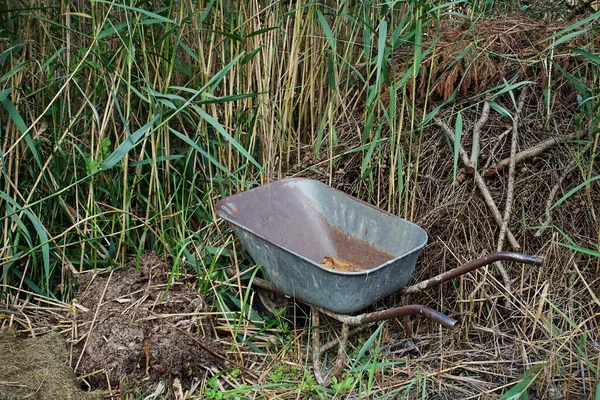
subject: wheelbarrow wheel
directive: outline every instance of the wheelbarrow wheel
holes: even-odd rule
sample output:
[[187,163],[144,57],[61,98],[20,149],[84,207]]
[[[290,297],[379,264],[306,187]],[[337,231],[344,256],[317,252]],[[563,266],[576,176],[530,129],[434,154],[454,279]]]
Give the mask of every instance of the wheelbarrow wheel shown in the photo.
[[296,302],[292,299],[278,293],[268,290],[260,288],[254,288],[253,305],[256,311],[269,318],[282,318],[296,328],[305,327],[308,323],[308,319],[310,314],[308,306]]

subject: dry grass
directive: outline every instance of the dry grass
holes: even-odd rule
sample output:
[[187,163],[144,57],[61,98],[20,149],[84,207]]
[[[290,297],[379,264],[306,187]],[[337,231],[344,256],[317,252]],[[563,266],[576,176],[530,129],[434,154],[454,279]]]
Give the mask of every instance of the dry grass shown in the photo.
[[[419,82],[417,87],[418,95],[422,98],[426,97],[426,92],[447,101],[457,89],[462,94],[477,94],[485,92],[501,83],[503,79],[510,79],[519,71],[523,79],[539,82],[542,88],[546,88],[551,77],[560,77],[560,72],[549,62],[548,51],[553,46],[553,41],[548,39],[554,34],[569,26],[569,22],[551,22],[532,18],[522,13],[503,13],[482,18],[473,23],[469,21],[441,21],[439,25],[429,31],[423,46],[431,50],[430,55],[421,65]],[[569,51],[556,51],[549,58],[568,71],[585,67],[586,61]],[[569,46],[588,46],[587,38],[576,37],[572,40],[567,42]],[[397,75],[406,69],[406,64],[402,62],[406,55],[398,56]]]

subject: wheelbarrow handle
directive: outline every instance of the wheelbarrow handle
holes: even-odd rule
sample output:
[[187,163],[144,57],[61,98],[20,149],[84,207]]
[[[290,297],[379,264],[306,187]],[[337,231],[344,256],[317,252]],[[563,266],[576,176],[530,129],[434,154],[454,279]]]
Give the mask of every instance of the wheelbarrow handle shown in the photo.
[[444,282],[472,271],[502,260],[511,261],[527,264],[539,265],[543,264],[544,259],[541,257],[532,256],[513,252],[496,252],[470,262],[434,277],[402,289],[399,291],[404,294],[409,294],[418,292],[438,285]]

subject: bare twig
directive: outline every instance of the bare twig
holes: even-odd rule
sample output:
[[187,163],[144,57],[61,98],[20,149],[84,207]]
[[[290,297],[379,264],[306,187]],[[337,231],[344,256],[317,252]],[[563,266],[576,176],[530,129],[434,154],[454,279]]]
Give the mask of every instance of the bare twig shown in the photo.
[[[577,133],[573,133],[568,135],[552,138],[542,142],[533,147],[517,153],[514,158],[516,163],[518,163],[538,155],[553,146],[574,139],[577,135]],[[510,157],[502,160],[495,165],[489,168],[484,172],[484,176],[490,176],[498,173],[510,165]]]
[[471,156],[470,161],[470,165],[473,169],[477,170],[477,162],[479,154],[480,142],[480,133],[482,128],[488,120],[490,109],[490,104],[486,101],[483,106],[482,114],[480,118],[475,125],[473,131],[473,139]]
[[[490,210],[499,227],[502,225],[502,216],[489,191],[481,175],[476,170],[473,175],[474,176],[474,180],[482,195],[486,204]],[[452,130],[445,122],[436,119],[436,125],[442,129],[452,143],[454,143],[454,136]],[[506,234],[510,244],[514,251],[518,251],[522,248],[512,233],[508,228]],[[463,163],[467,166],[469,165],[469,158],[463,147],[460,145],[459,150]]]
[[[511,126],[496,137],[495,142],[489,154],[488,158],[485,164],[483,169],[486,171],[488,170],[490,165],[492,161],[493,155],[497,153],[496,152],[502,143],[504,139],[512,130],[512,126]],[[485,173],[484,171],[484,175],[485,177]]]
[[[527,91],[524,89],[520,94],[516,112],[513,121],[512,135],[510,156],[508,181],[504,215],[500,229],[498,240],[497,251],[502,251],[508,228],[508,226],[512,212],[514,196],[515,173],[518,136],[518,131],[521,112],[523,108]],[[495,265],[502,277],[505,288],[508,293],[512,293],[510,278],[506,270],[500,261],[496,261]]]

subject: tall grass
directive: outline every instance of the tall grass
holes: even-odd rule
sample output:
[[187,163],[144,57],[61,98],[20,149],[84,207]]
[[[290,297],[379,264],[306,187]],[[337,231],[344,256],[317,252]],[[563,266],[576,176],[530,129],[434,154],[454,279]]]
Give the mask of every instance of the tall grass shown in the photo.
[[[128,256],[150,250],[199,265],[210,257],[213,201],[220,196],[280,177],[302,158],[304,146],[310,145],[326,166],[330,181],[334,173],[334,150],[342,134],[360,137],[360,146],[350,150],[361,154],[361,190],[396,212],[408,214],[415,174],[401,141],[408,104],[414,106],[415,97],[401,88],[414,79],[420,62],[422,26],[433,17],[418,3],[388,5],[363,3],[309,4],[210,1],[202,8],[188,2],[164,1],[150,7],[127,3],[95,1],[82,8],[74,5],[48,6],[34,3],[2,10],[3,34],[2,116],[5,123],[2,138],[3,186],[1,194],[7,212],[3,218],[2,283],[22,283],[37,292],[59,296],[71,296],[65,266],[76,271],[125,263]],[[389,188],[379,186],[374,166],[382,162],[379,148],[388,142],[392,145],[393,165]],[[399,78],[392,76],[395,49],[415,47],[415,66]],[[366,124],[356,132],[335,132],[341,123],[364,118]],[[411,115],[410,132],[415,132],[419,116]]]

